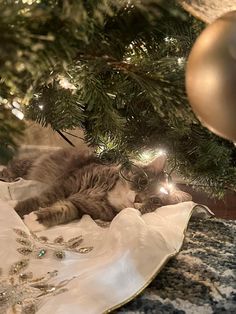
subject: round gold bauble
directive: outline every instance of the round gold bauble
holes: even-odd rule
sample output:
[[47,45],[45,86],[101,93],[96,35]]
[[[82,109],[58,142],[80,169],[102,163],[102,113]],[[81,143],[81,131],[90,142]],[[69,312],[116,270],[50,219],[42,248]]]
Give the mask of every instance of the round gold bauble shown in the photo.
[[236,11],[232,11],[224,15],[208,26],[200,35],[196,41],[192,49],[188,59],[186,74],[186,87],[189,101],[193,110],[203,125],[216,134],[229,140],[236,141]]

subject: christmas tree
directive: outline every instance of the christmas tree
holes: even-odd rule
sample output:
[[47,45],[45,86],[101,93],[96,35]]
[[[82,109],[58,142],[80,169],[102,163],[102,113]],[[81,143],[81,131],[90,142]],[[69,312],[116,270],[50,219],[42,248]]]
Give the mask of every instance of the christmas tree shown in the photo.
[[192,112],[186,96],[184,82],[186,59],[195,40],[205,25],[188,14],[174,1],[90,0],[37,0],[7,1],[1,0],[0,5],[0,76],[1,126],[5,131],[0,133],[0,154],[5,153],[10,143],[11,149],[15,147],[14,134],[19,135],[22,128],[21,121],[13,118],[12,114],[20,115],[23,110],[26,119],[31,119],[45,126],[51,126],[54,130],[61,131],[81,127],[85,133],[85,140],[91,145],[95,146],[102,157],[123,162],[140,155],[143,151],[163,149],[168,152],[169,166],[191,182],[220,196],[226,189],[236,189],[236,178],[235,149],[233,144],[212,134],[199,123]]

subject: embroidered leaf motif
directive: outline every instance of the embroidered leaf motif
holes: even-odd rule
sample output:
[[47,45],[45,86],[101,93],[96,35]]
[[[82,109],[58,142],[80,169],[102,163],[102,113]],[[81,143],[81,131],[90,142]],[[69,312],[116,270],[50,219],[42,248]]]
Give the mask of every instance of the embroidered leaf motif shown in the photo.
[[30,240],[23,238],[16,238],[16,241],[22,245],[27,246],[31,246],[32,244]]
[[64,242],[64,240],[62,236],[57,236],[59,237],[55,238],[53,242],[56,243],[58,243],[59,244]]
[[67,243],[71,243],[77,240],[82,239],[82,235],[79,236],[75,237],[74,237],[70,239],[69,239]]
[[33,278],[33,273],[32,272],[28,272],[26,273],[22,273],[19,275],[19,279],[22,281],[25,281]]
[[103,221],[97,220],[95,221],[97,225],[103,228],[108,228],[110,226],[110,222]]
[[35,283],[37,284],[32,284],[31,286],[40,290],[40,291],[47,292],[53,292],[55,290],[55,286],[51,284],[43,283]]
[[83,254],[88,253],[93,250],[93,247],[83,247],[76,250],[76,251]]
[[68,291],[68,289],[67,288],[63,288],[59,290],[58,290],[54,293],[53,294],[53,295],[57,295]]
[[11,266],[9,271],[9,275],[13,275],[18,274],[24,269],[28,266],[29,262],[29,259],[25,259],[21,260],[15,263]]
[[13,231],[18,235],[24,238],[29,238],[29,236],[26,232],[22,230],[17,228],[13,228]]
[[17,250],[20,254],[24,255],[28,255],[32,253],[33,251],[31,248],[27,247],[20,247],[22,248],[17,248]]
[[49,239],[45,236],[40,236],[38,239],[43,242],[47,242],[48,240]]
[[54,254],[56,258],[61,259],[65,258],[65,252],[60,250],[61,251],[55,251]]
[[25,305],[22,310],[22,314],[35,314],[37,311],[37,307],[35,303],[32,303]]
[[79,237],[75,237],[69,240],[68,239],[67,246],[71,249],[73,249],[77,247],[83,242],[83,237],[81,236],[77,236]]

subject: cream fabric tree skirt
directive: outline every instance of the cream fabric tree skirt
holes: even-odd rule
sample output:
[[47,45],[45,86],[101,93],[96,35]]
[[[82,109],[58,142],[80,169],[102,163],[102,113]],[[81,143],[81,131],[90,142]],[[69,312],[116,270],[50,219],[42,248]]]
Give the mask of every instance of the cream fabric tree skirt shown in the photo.
[[41,183],[22,180],[11,183],[0,182],[0,248],[1,256],[0,313],[51,313],[62,314],[66,313],[75,314],[104,313],[118,307],[132,299],[150,283],[169,259],[180,251],[190,217],[194,215],[201,217],[208,217],[213,214],[205,207],[189,202],[159,208],[154,212],[142,215],[136,209],[128,208],[119,213],[110,224],[100,222],[96,222],[86,215],[79,221],[75,221],[69,224],[57,226],[32,235],[14,210],[12,206],[16,199],[22,199],[33,195],[43,188]]

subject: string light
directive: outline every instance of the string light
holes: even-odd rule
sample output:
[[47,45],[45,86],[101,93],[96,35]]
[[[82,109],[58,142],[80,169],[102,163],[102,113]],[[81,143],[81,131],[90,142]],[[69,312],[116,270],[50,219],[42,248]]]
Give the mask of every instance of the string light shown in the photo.
[[60,76],[59,83],[61,86],[62,87],[66,89],[74,90],[76,89],[75,85],[74,85],[67,80],[67,78],[63,77]]
[[156,157],[167,155],[166,151],[163,149],[157,149],[153,150],[148,150],[141,153],[140,156],[141,161],[145,162],[149,162],[150,161]]
[[19,109],[15,108],[14,108],[11,110],[12,112],[18,119],[22,120],[24,117],[23,111],[22,113]]
[[15,100],[13,100],[12,104],[14,108],[20,109],[21,107],[19,103]]
[[179,57],[177,60],[179,66],[183,66],[185,61],[185,58],[183,57]]
[[169,192],[166,190],[168,189],[166,189],[162,186],[159,190],[160,193],[167,194],[168,196]]

